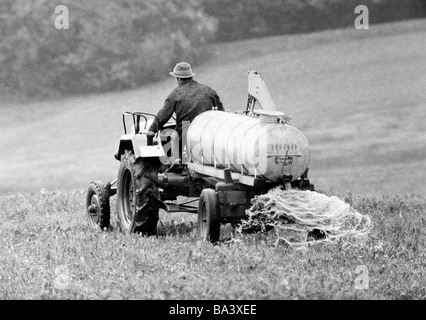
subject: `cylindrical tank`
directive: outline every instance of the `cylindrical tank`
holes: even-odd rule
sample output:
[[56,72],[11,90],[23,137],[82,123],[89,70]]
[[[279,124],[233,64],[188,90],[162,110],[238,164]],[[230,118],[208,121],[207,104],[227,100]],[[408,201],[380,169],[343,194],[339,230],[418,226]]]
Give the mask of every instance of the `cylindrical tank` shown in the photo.
[[256,110],[257,117],[220,111],[208,111],[201,114],[194,119],[187,132],[187,149],[190,161],[221,168],[229,168],[233,171],[266,179],[276,183],[281,175],[292,176],[292,180],[299,178],[307,169],[310,159],[309,143],[304,135],[297,129],[282,120],[283,113],[265,110]]

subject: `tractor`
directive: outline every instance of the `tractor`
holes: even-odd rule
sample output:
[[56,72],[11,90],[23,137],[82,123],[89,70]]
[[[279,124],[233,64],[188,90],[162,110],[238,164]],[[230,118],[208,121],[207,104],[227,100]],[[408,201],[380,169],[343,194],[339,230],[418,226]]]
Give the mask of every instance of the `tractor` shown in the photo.
[[[110,198],[116,195],[118,221],[122,231],[130,233],[139,231],[147,235],[155,235],[159,208],[171,212],[190,212],[198,215],[197,234],[201,239],[215,243],[219,241],[221,224],[231,223],[234,227],[246,218],[246,210],[250,208],[256,195],[267,193],[271,188],[315,190],[308,178],[308,167],[310,159],[309,144],[304,134],[290,124],[291,117],[277,111],[268,92],[261,74],[256,70],[249,70],[249,92],[247,105],[244,111],[205,111],[191,122],[185,135],[186,146],[182,153],[178,152],[179,145],[177,134],[174,130],[175,121],[169,121],[154,138],[148,138],[146,134],[156,115],[143,112],[123,112],[124,133],[120,138],[118,150],[115,156],[120,163],[116,180],[106,183],[92,181],[88,187],[85,206],[89,224],[95,228],[110,228]],[[179,195],[195,199],[183,203],[175,203]],[[198,200],[198,209],[189,203]],[[146,212],[142,216],[136,212]],[[144,230],[141,225],[149,226]]]

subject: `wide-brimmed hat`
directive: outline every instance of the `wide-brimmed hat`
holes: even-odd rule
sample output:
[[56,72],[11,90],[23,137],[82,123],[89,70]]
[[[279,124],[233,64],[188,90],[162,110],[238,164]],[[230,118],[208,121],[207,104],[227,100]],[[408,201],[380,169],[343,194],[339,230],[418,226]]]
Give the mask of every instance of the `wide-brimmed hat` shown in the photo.
[[191,65],[188,63],[184,62],[180,62],[179,64],[178,62],[174,68],[173,72],[170,72],[169,74],[175,77],[180,78],[190,78],[194,76],[196,74],[192,72]]

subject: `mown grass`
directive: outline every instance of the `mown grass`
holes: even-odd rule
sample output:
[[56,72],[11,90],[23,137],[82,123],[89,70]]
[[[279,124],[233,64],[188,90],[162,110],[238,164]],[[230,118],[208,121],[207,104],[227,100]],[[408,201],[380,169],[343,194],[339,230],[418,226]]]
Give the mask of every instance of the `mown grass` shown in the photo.
[[[295,250],[276,243],[276,235],[272,232],[262,235],[236,235],[232,241],[225,241],[215,246],[209,243],[199,241],[195,235],[196,216],[191,214],[167,214],[162,211],[158,237],[144,238],[137,235],[127,235],[115,230],[105,231],[90,229],[86,221],[83,206],[85,194],[81,191],[0,195],[0,248],[0,299],[250,299],[426,299],[426,198],[417,196],[393,197],[363,197],[348,193],[334,194],[345,200],[361,213],[370,215],[374,224],[371,234],[363,243],[341,242],[331,246],[314,245],[304,250]],[[357,276],[356,267],[365,265],[369,275],[369,289],[356,289]],[[69,270],[69,282],[67,286],[61,287],[60,267]]]

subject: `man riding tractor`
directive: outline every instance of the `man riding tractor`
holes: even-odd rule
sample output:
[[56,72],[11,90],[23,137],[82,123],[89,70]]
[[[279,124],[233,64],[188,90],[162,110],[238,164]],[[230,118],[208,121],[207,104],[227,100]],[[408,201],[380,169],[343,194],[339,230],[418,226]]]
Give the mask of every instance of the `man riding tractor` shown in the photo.
[[[146,137],[151,140],[163,126],[167,123],[174,113],[176,114],[176,125],[175,129],[179,136],[179,163],[173,168],[180,170],[185,166],[185,161],[182,156],[184,148],[186,144],[186,138],[185,134],[189,125],[197,116],[203,112],[211,110],[217,110],[224,111],[223,105],[216,91],[209,87],[194,80],[193,78],[194,74],[189,63],[181,62],[175,65],[174,71],[169,73],[176,78],[178,85],[169,95],[166,99],[163,106],[159,111],[156,118],[149,128]],[[134,206],[135,206],[135,215],[130,226],[130,232],[141,233],[146,236],[156,235],[159,216],[159,209],[167,207],[162,202],[159,197],[157,174],[158,170],[161,165],[157,158],[135,158],[134,153],[124,154],[120,160],[118,157],[118,153],[116,153],[116,158],[121,161],[117,184],[122,185],[121,180],[125,178],[125,174],[120,175],[120,172],[132,171],[135,183],[134,190],[136,194]],[[119,214],[127,210],[118,208]],[[118,188],[120,193],[123,188]]]
[[158,113],[156,118],[150,127],[147,136],[149,138],[154,137],[157,132],[162,129],[175,112],[176,116],[176,130],[179,135],[179,158],[182,159],[182,152],[186,143],[186,138],[181,133],[185,133],[189,124],[197,116],[203,112],[210,110],[217,110],[224,111],[223,105],[216,91],[209,87],[194,80],[193,77],[196,74],[192,72],[191,65],[185,62],[181,62],[175,65],[174,71],[169,73],[176,78],[178,85],[169,95],[166,99],[162,108]]

